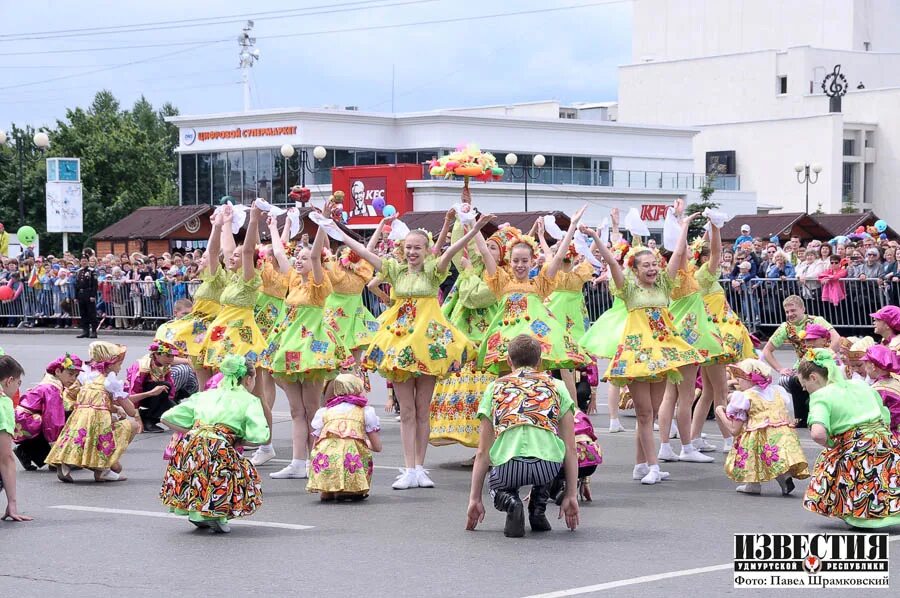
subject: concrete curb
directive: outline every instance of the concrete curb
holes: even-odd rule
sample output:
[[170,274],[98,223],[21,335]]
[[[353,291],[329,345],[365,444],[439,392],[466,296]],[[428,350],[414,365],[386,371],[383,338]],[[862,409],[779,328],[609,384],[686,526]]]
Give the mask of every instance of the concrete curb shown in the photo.
[[[81,330],[76,328],[66,329],[40,328],[21,329],[17,328],[9,328],[5,329],[0,329],[0,336],[8,334],[21,335],[45,335],[49,334],[56,335],[66,335],[70,333],[74,336],[80,334]],[[151,338],[155,335],[155,331],[151,330],[143,331],[121,330],[103,330],[98,332],[98,339],[114,336],[129,337],[146,337]]]

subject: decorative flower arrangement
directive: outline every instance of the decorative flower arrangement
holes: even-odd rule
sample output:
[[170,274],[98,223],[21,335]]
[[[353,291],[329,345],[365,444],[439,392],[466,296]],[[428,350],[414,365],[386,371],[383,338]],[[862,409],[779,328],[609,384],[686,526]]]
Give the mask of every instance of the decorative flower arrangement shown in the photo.
[[456,151],[431,161],[429,174],[434,177],[443,177],[449,179],[455,177],[463,177],[466,182],[473,177],[477,180],[483,181],[498,180],[502,178],[504,171],[498,164],[494,155],[487,152],[482,152],[475,143],[464,146],[459,146]]

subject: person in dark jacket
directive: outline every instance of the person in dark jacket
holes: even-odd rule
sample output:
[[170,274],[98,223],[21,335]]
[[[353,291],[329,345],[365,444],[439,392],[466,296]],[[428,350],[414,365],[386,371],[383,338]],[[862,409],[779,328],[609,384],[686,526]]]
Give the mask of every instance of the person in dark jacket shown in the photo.
[[81,268],[77,271],[75,284],[76,298],[78,302],[83,333],[76,338],[97,338],[96,331],[97,324],[96,319],[96,305],[98,289],[98,281],[96,271],[89,266],[89,258],[88,254],[83,254],[80,261]]

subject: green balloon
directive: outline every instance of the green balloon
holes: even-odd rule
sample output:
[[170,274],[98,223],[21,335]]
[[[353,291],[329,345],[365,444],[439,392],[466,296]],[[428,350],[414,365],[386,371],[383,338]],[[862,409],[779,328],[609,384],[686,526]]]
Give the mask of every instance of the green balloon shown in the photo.
[[17,232],[17,236],[20,243],[24,246],[28,246],[33,244],[37,238],[37,234],[34,228],[26,225],[19,228]]

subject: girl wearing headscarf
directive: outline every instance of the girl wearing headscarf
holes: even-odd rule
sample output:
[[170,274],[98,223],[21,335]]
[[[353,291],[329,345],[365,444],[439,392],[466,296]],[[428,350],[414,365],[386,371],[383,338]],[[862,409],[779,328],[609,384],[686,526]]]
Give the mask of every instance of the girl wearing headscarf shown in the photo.
[[174,431],[183,433],[167,466],[160,494],[161,500],[173,513],[186,516],[193,525],[220,533],[230,533],[229,519],[252,515],[262,504],[260,480],[255,467],[235,450],[239,446],[253,446],[268,443],[270,439],[270,413],[264,400],[250,393],[256,381],[255,362],[240,356],[226,356],[220,363],[221,381],[217,388],[199,393],[164,413],[161,422]]
[[311,452],[310,478],[306,489],[310,492],[319,493],[321,501],[340,500],[361,501],[368,496],[373,472],[372,452],[381,452],[380,423],[374,409],[368,405],[362,380],[351,374],[340,374],[330,383],[325,395],[326,405],[315,413],[312,423],[312,433],[316,440]]
[[13,451],[25,470],[31,471],[42,467],[53,443],[57,440],[66,420],[63,395],[66,390],[76,384],[83,364],[80,358],[67,353],[53,361],[45,368],[45,374],[42,380],[23,394],[15,411],[15,428],[12,440],[18,445]]
[[816,461],[804,498],[804,508],[820,515],[839,518],[854,527],[878,528],[900,524],[900,485],[896,482],[900,467],[900,445],[893,439],[889,430],[890,415],[877,391],[863,383],[845,380],[830,349],[810,349],[798,365],[799,380],[810,396],[808,423],[812,439],[825,448]]
[[124,381],[118,378],[126,353],[126,347],[102,341],[90,343],[89,350],[90,362],[79,377],[81,386],[72,413],[44,462],[57,467],[57,476],[62,482],[73,483],[71,472],[73,468],[91,469],[97,482],[125,481],[120,460],[134,436],[141,430],[137,412],[124,389]]
[[891,419],[890,428],[895,438],[900,442],[900,380],[896,377],[900,372],[900,357],[886,345],[875,345],[868,349],[862,358],[868,379],[872,381],[871,385],[881,397],[884,405],[890,413]]

